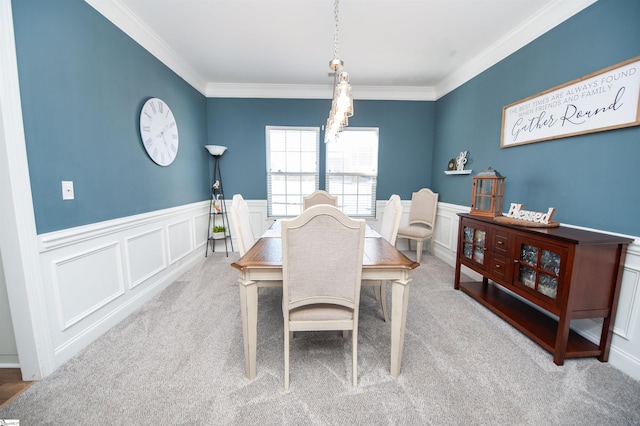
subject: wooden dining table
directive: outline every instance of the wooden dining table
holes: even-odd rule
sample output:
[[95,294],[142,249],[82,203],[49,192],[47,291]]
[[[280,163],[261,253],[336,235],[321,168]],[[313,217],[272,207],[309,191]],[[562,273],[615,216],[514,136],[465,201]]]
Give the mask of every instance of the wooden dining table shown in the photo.
[[[240,304],[242,321],[246,378],[255,379],[257,370],[256,360],[257,350],[258,306],[258,288],[282,286],[283,275],[282,258],[282,246],[280,222],[276,221],[268,231],[237,261],[230,265],[239,271]],[[392,289],[391,338],[390,373],[392,377],[397,377],[400,373],[403,350],[408,301],[412,270],[418,267],[419,263],[411,260],[373,230],[367,227],[364,245],[362,285],[374,285],[379,281],[390,280]]]

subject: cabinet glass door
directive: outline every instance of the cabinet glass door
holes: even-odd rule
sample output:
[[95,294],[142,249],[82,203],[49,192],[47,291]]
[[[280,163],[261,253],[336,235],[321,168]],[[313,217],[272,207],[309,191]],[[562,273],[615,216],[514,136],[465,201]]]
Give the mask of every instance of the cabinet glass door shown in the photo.
[[487,236],[487,232],[488,231],[467,225],[463,227],[463,242],[462,246],[463,252],[463,257],[479,265],[485,266],[485,256]]
[[527,287],[538,293],[553,299],[557,298],[559,287],[559,281],[563,250],[559,248],[556,249],[527,241],[522,241],[518,243],[519,251],[519,257],[518,261],[519,265],[516,278],[518,283]]

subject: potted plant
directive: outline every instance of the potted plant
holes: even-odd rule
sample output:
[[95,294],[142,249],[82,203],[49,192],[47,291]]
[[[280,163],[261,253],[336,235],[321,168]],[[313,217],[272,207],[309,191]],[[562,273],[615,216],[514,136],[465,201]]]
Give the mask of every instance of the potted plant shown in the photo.
[[221,239],[226,237],[226,230],[225,226],[217,225],[213,227],[212,232],[212,238],[215,239]]

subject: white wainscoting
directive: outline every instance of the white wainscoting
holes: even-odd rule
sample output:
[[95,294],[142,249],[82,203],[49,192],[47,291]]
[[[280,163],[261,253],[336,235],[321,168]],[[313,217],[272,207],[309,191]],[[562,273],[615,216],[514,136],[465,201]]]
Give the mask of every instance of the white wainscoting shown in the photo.
[[53,364],[56,368],[158,293],[199,262],[204,261],[208,221],[208,201],[175,208],[39,235],[40,260],[47,303],[47,314],[54,357]]

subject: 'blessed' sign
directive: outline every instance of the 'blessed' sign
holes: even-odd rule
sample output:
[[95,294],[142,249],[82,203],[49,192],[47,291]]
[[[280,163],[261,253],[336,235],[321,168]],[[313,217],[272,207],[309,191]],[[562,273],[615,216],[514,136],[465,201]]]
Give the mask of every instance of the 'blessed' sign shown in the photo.
[[555,208],[549,208],[547,213],[536,212],[532,211],[522,210],[523,204],[511,203],[510,208],[506,216],[510,218],[518,219],[536,223],[549,224],[555,211]]

